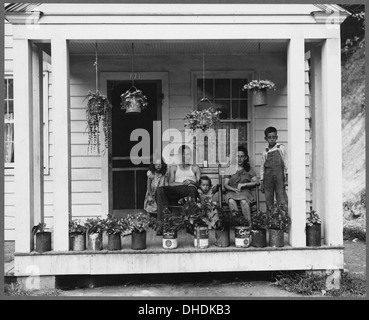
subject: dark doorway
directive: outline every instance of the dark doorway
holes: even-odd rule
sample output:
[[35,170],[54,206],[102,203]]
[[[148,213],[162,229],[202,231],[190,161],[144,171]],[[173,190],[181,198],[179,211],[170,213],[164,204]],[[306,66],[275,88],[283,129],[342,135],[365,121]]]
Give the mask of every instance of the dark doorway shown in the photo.
[[136,129],[141,128],[147,130],[150,136],[150,155],[152,152],[153,121],[157,120],[161,120],[161,80],[140,80],[135,82],[135,86],[146,95],[148,102],[148,106],[139,114],[131,115],[122,110],[120,105],[121,101],[120,95],[129,90],[132,84],[131,81],[108,81],[109,94],[112,105],[112,179],[113,205],[113,211],[115,216],[119,216],[123,212],[143,208],[144,199],[146,191],[147,171],[149,166],[142,163],[138,165],[133,164],[130,158],[130,154],[132,147],[136,145],[140,141],[130,141],[130,134]]

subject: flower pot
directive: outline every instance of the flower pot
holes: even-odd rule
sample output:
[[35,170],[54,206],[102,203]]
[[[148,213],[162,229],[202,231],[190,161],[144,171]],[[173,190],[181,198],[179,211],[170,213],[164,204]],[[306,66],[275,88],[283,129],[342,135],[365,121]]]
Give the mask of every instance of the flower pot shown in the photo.
[[93,234],[88,234],[88,238],[87,249],[89,250],[93,250],[97,251],[102,250],[102,234],[96,233],[91,233]]
[[82,251],[86,249],[86,234],[71,233],[70,236],[70,242],[71,240],[70,246],[70,250],[75,251]]
[[44,252],[51,251],[51,232],[38,232],[36,235],[36,240],[35,251],[40,252]]
[[240,226],[236,226],[235,229],[235,245],[236,247],[245,248],[250,246],[251,240],[250,242],[250,237],[251,231],[249,227]]
[[251,91],[253,99],[253,102],[254,106],[262,106],[267,104],[267,89],[260,89],[258,90],[253,90]]
[[258,230],[253,230],[251,231],[252,235],[252,246],[261,248],[262,247],[266,247],[266,229],[256,229]]
[[314,224],[311,226],[306,226],[306,245],[309,246],[321,246],[321,225],[319,224]]
[[224,229],[226,230],[215,230],[215,242],[214,244],[219,247],[226,247],[230,246],[230,234],[229,229]]
[[130,102],[127,108],[126,109],[126,113],[135,114],[137,114],[141,113],[142,106],[140,101],[135,97],[131,97],[130,100]]
[[108,235],[108,250],[121,250],[121,235],[119,234],[112,234]]
[[272,247],[283,247],[284,245],[284,232],[283,230],[269,229],[269,245]]
[[162,244],[163,248],[168,249],[173,249],[177,248],[178,244],[177,239],[177,231],[166,231],[168,232],[163,232],[163,237]]
[[136,250],[141,250],[146,249],[146,231],[141,231],[143,232],[132,232],[132,238],[131,245],[131,249]]
[[194,246],[197,248],[207,248],[209,245],[209,231],[207,226],[196,226],[194,230]]

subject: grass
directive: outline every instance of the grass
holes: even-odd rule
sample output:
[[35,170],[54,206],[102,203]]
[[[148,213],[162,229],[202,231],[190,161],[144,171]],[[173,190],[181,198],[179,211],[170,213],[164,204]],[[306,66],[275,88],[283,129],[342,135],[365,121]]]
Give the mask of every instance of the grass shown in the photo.
[[33,291],[29,290],[24,290],[16,281],[15,283],[5,284],[4,291],[5,296],[57,296],[60,294],[60,290],[56,289],[50,290],[37,290]]
[[362,228],[359,226],[345,226],[343,229],[343,239],[346,240],[352,240],[357,239],[361,241],[366,241],[366,231]]
[[323,295],[329,297],[366,297],[366,280],[348,273],[342,273],[341,289],[334,289],[327,291],[325,286],[326,276],[316,273],[311,273],[303,271],[292,271],[290,272],[282,272],[275,275],[275,280],[272,284],[287,291],[292,292],[306,296],[321,296]]

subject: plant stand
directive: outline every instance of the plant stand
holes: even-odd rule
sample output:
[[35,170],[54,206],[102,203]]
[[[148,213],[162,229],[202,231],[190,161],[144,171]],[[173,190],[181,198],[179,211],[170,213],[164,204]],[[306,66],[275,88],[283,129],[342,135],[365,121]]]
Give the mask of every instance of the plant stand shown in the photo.
[[266,247],[266,229],[256,229],[258,230],[253,230],[251,231],[252,235],[252,246],[254,247],[263,248],[261,247]]
[[251,90],[251,92],[253,99],[253,105],[256,106],[260,106],[267,105],[267,90],[265,89],[262,89],[258,90]]
[[283,230],[269,229],[269,245],[272,247],[284,247],[284,232]]
[[40,252],[44,252],[51,251],[51,232],[40,232],[36,234],[36,242],[35,251]]
[[314,224],[311,226],[306,226],[306,245],[309,246],[321,246],[321,225],[319,224]]
[[171,232],[164,232],[163,234],[162,245],[164,249],[174,249],[178,247],[177,234],[176,230]]
[[225,229],[227,230],[215,230],[215,242],[214,244],[219,247],[226,247],[230,246],[230,233],[229,229]]
[[86,248],[86,234],[82,234],[72,233],[70,235],[71,244],[70,245],[70,250],[75,251],[84,251]]
[[237,226],[235,228],[235,245],[236,247],[245,248],[250,246],[251,240],[250,242],[250,237],[251,231],[249,227]]
[[108,250],[121,250],[121,235],[119,234],[112,234],[108,235]]
[[94,233],[92,234],[88,234],[88,241],[87,248],[88,250],[92,250],[97,251],[102,250],[102,235],[98,233]]
[[196,226],[194,230],[194,246],[197,248],[207,248],[209,245],[209,231],[207,226]]
[[142,250],[146,249],[146,231],[141,231],[143,232],[132,232],[132,236],[131,249],[136,250]]

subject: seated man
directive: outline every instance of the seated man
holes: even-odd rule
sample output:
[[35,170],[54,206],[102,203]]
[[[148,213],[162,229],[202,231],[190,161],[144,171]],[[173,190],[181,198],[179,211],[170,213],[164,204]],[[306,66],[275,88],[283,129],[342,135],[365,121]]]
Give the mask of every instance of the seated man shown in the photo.
[[[162,220],[163,216],[163,209],[173,200],[177,201],[180,199],[188,196],[196,198],[198,197],[198,193],[197,189],[200,176],[200,168],[196,165],[191,165],[191,148],[183,144],[179,149],[182,156],[182,163],[170,167],[169,174],[169,185],[160,187],[157,190],[156,196],[157,208],[157,215],[159,220]],[[158,232],[159,236],[162,233]]]

